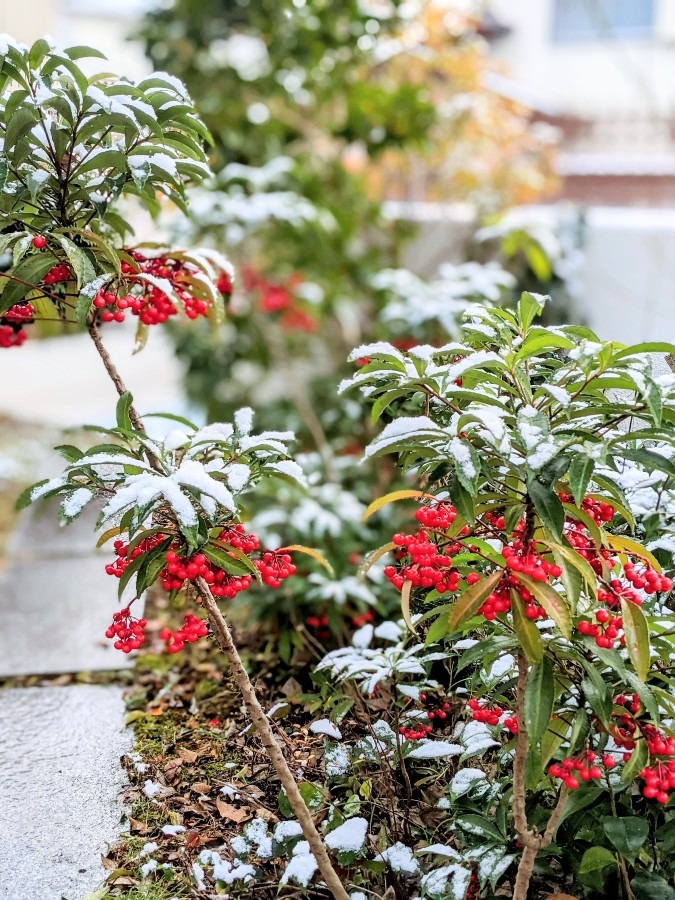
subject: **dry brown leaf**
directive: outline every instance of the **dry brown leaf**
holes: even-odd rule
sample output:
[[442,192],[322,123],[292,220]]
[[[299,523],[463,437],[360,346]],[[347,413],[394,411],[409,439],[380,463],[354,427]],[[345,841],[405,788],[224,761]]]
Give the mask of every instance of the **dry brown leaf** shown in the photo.
[[208,783],[197,782],[192,785],[192,790],[200,794],[207,794],[211,791],[211,787]]
[[130,831],[145,834],[148,829],[147,823],[130,817]]
[[200,842],[200,837],[199,832],[195,829],[189,829],[185,834],[185,846],[189,848],[193,849],[199,846]]
[[199,755],[197,752],[189,750],[185,748],[181,748],[178,752],[181,760],[189,764],[193,764],[197,760]]
[[566,893],[557,893],[559,892],[548,895],[544,900],[579,900],[579,898],[575,896],[570,895]]
[[281,692],[290,700],[293,698],[298,698],[304,692],[301,685],[294,677],[290,677],[281,688]]
[[216,801],[216,806],[221,817],[237,823],[238,824],[252,817],[249,807],[238,808],[218,798]]

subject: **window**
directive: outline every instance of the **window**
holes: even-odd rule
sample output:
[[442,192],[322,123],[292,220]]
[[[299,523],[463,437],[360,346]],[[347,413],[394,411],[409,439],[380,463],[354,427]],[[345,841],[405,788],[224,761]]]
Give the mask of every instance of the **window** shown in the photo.
[[555,41],[573,41],[648,38],[652,35],[654,19],[654,0],[555,0],[553,35]]

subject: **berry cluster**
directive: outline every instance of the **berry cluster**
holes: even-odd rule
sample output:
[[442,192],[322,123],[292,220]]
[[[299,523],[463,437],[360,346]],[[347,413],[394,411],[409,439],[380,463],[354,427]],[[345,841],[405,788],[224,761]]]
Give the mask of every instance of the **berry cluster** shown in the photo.
[[165,539],[165,534],[158,533],[144,539],[137,544],[131,551],[129,550],[130,544],[120,540],[116,540],[113,545],[117,558],[111,563],[105,566],[105,570],[107,574],[120,578],[132,561],[141,555],[150,551]]
[[658,761],[653,765],[646,767],[637,776],[645,782],[641,792],[646,799],[655,799],[658,803],[665,804],[669,801],[671,791],[675,790],[675,760],[669,760],[666,764]]
[[423,739],[428,737],[433,730],[433,726],[420,722],[419,723],[407,726],[399,726],[399,734],[406,740],[414,741]]
[[471,713],[472,720],[494,727],[500,724],[512,734],[518,734],[518,722],[516,716],[512,714],[507,715],[502,722],[502,716],[504,716],[504,710],[498,706],[483,705],[479,700],[473,698],[468,701],[467,705]]
[[244,288],[255,296],[258,307],[264,314],[274,314],[279,313],[279,323],[283,329],[290,331],[315,332],[318,326],[317,320],[304,309],[297,295],[297,288],[302,282],[300,275],[295,275],[283,282],[271,282],[248,266],[243,273]]
[[163,629],[160,633],[160,638],[166,642],[167,650],[171,653],[176,653],[183,649],[185,643],[194,643],[202,637],[205,637],[209,632],[208,626],[206,622],[193,614],[187,614],[184,618],[184,622],[180,629],[173,631],[167,628]]
[[[642,590],[647,594],[653,594],[657,592],[667,592],[671,590],[673,583],[671,579],[658,573],[646,563],[642,563],[639,570],[635,564],[629,562],[624,567],[624,574],[635,589]],[[614,580],[610,585],[616,590]]]
[[548,774],[553,778],[561,779],[564,785],[571,790],[579,788],[581,782],[588,782],[601,779],[605,774],[604,769],[612,768],[616,762],[612,754],[605,754],[598,756],[593,750],[587,750],[581,756],[564,758],[561,762],[552,764],[548,770]]
[[144,629],[147,623],[143,618],[138,619],[132,616],[130,609],[127,607],[118,612],[114,613],[112,622],[104,635],[109,639],[114,639],[113,647],[126,653],[140,648],[145,641]]
[[457,510],[453,505],[447,502],[439,501],[434,501],[429,504],[421,506],[415,513],[415,517],[425,528],[445,530],[453,523],[457,515]]
[[587,620],[581,620],[578,624],[577,629],[582,634],[594,638],[597,646],[606,649],[614,649],[625,645],[625,637],[623,633],[623,619],[619,616],[613,616],[608,609],[601,608],[595,612],[595,622]]
[[537,554],[532,545],[517,539],[503,548],[501,552],[506,562],[507,567],[512,571],[524,574],[539,582],[544,582],[550,578],[558,578],[562,573],[561,567],[550,563]]
[[496,706],[492,707],[488,705],[482,705],[479,700],[473,698],[468,701],[467,705],[471,712],[471,716],[473,720],[479,722],[492,726],[498,725],[502,716],[504,711],[500,707]]
[[69,281],[73,277],[72,272],[69,266],[65,264],[57,264],[47,271],[41,282],[45,285],[52,285]]
[[305,619],[305,623],[308,628],[319,641],[324,641],[329,639],[331,634],[329,626],[329,618],[327,614],[325,614],[318,616],[309,616]]
[[255,561],[256,567],[260,573],[263,583],[270,587],[275,588],[280,587],[281,582],[296,572],[296,567],[292,563],[290,554],[279,551],[266,551],[260,560]]
[[186,581],[193,582],[202,577],[209,586],[214,596],[232,599],[240,592],[249,589],[251,582],[251,575],[233,575],[220,568],[209,560],[204,553],[197,553],[190,556],[180,556],[175,549],[169,549],[166,554],[167,567],[160,572],[163,587],[168,591],[176,591],[181,589]]
[[13,306],[0,317],[0,348],[7,348],[15,346],[21,346],[24,342],[26,338],[24,330],[24,326],[33,322],[35,314],[35,310],[32,304],[28,302],[21,302]]
[[459,572],[452,568],[452,561],[450,557],[461,549],[461,545],[453,541],[442,548],[432,539],[427,531],[421,529],[415,535],[409,536],[398,533],[393,536],[392,541],[400,549],[396,556],[399,566],[385,566],[384,573],[391,583],[400,590],[405,581],[410,581],[415,588],[433,588],[440,593],[457,591],[461,577]]

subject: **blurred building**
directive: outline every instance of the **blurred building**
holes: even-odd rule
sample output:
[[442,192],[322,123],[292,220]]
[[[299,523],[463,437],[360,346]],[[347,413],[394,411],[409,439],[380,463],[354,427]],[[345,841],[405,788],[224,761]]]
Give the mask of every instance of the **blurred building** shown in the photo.
[[[114,71],[123,72],[131,78],[140,78],[147,74],[150,68],[139,43],[129,40],[129,35],[140,20],[145,10],[156,4],[151,0],[29,0],[23,3],[12,0],[0,0],[0,33],[7,33],[19,41],[29,44],[46,35],[50,36],[61,46],[87,45],[95,47],[106,54]],[[88,67],[98,71],[101,67],[100,61]]]
[[667,0],[489,0],[486,33],[496,58],[505,62],[510,74],[502,80],[497,77],[495,88],[514,93],[536,109],[540,118],[560,127],[563,137],[559,167],[564,178],[563,197],[588,204],[675,206],[675,1]]

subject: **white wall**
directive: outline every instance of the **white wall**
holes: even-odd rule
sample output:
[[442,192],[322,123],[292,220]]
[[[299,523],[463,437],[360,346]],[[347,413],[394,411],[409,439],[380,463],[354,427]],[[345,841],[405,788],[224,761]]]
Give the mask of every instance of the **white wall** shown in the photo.
[[656,0],[656,35],[655,40],[555,42],[552,37],[555,0],[487,0],[487,4],[501,22],[512,28],[512,33],[493,42],[493,57],[505,61],[512,77],[535,94],[557,106],[558,112],[593,117],[638,112],[642,115],[667,115],[675,111],[675,0]]

